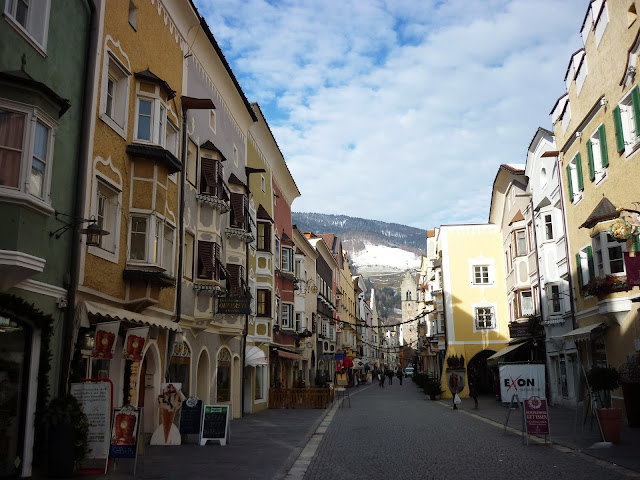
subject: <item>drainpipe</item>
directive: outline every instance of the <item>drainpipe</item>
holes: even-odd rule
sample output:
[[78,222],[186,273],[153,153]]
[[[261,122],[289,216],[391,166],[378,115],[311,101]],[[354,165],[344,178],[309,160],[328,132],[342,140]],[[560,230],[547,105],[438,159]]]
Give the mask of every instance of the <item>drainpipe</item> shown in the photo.
[[[97,66],[99,20],[96,5],[96,0],[87,0],[86,3],[90,11],[89,45],[86,52],[85,89],[82,120],[83,124],[80,148],[80,157],[76,179],[74,215],[74,219],[84,218],[84,212],[87,205],[86,189],[87,177],[91,160],[91,145],[93,122],[95,115],[94,90],[94,82]],[[75,312],[76,294],[79,282],[80,270],[80,256],[82,255],[83,241],[80,231],[83,223],[73,220],[75,224],[72,231],[70,283],[68,289],[67,306],[64,317],[62,338],[64,339],[62,357],[61,369],[58,386],[58,394],[66,393],[75,342],[78,333],[75,324]]]

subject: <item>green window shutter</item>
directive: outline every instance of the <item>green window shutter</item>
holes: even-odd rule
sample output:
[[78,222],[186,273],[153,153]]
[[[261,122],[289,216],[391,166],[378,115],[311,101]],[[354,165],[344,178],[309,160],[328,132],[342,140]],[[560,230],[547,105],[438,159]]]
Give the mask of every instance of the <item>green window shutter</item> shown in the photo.
[[609,163],[608,156],[607,142],[606,137],[606,133],[604,125],[601,125],[598,130],[599,134],[600,149],[602,166],[604,168],[608,167]]
[[581,157],[580,153],[577,153],[575,158],[577,174],[578,182],[578,190],[583,192],[584,188],[582,169],[581,162]]
[[633,238],[633,248],[635,252],[640,252],[640,236],[638,235],[634,235]]
[[588,164],[589,168],[589,177],[592,182],[595,180],[595,171],[593,155],[593,146],[591,140],[588,140],[587,143]]
[[625,148],[621,116],[620,108],[621,107],[617,106],[613,111],[616,139],[616,148],[619,153],[623,152]]
[[593,258],[592,246],[587,246],[586,249],[588,265],[589,275],[590,279],[594,277],[595,277],[595,268]]
[[635,128],[636,130],[636,137],[640,135],[640,91],[637,84],[632,91],[631,94],[633,107]]
[[569,197],[571,202],[573,202],[573,196],[574,198],[573,191],[572,181],[571,172],[571,166],[567,165],[566,169],[567,175],[567,184]]
[[576,253],[576,262],[577,268],[578,284],[581,290],[583,286],[584,285],[584,281],[582,273],[581,258],[581,257],[580,253]]

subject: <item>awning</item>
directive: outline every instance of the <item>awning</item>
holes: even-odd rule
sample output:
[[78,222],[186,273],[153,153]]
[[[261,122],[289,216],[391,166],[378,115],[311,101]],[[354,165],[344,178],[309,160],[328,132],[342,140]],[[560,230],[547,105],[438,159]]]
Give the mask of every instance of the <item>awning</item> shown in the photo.
[[182,332],[180,325],[175,322],[154,317],[150,315],[145,315],[114,307],[99,303],[84,301],[78,306],[78,313],[82,316],[81,321],[81,325],[85,326],[89,326],[88,318],[88,314],[112,320],[126,321],[143,325],[154,326],[176,332]]
[[277,349],[277,353],[279,357],[284,358],[286,358],[296,360],[301,360],[302,356],[299,354],[280,349]]
[[528,342],[524,342],[512,345],[509,345],[487,358],[487,363],[497,364],[500,359],[509,353],[512,352],[526,344]]
[[581,341],[590,340],[592,335],[596,330],[603,329],[606,325],[603,323],[598,323],[578,328],[562,335],[562,338],[566,341]]
[[254,346],[247,346],[245,353],[245,366],[254,367],[260,365],[267,365],[268,363],[265,353],[258,347]]

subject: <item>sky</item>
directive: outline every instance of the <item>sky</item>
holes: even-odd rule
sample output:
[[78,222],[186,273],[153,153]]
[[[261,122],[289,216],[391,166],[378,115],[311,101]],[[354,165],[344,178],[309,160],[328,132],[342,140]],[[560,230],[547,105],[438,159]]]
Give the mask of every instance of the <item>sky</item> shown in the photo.
[[565,93],[564,76],[572,54],[583,46],[579,31],[590,1],[586,0],[194,0],[199,12],[206,20],[249,101],[259,103],[301,194],[292,204],[293,211],[348,215],[428,229],[444,224],[488,222],[492,184],[501,164],[525,164],[528,145],[539,127],[553,130],[549,113],[559,97]]

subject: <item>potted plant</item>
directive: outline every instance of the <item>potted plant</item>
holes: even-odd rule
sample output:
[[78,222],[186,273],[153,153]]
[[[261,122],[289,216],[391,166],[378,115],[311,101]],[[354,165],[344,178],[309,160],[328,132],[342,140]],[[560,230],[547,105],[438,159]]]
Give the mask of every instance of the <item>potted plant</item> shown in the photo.
[[633,358],[622,364],[618,369],[621,379],[621,383],[628,423],[630,427],[640,427],[640,361]]
[[617,443],[620,439],[621,419],[622,411],[618,408],[611,408],[611,392],[620,386],[620,374],[614,367],[600,367],[596,366],[586,372],[587,380],[593,392],[597,394],[599,403],[603,407],[597,409],[597,414],[605,441]]
[[85,458],[88,452],[88,439],[89,423],[86,415],[82,410],[81,406],[77,399],[70,393],[53,399],[50,403],[45,414],[45,419],[48,426],[48,472],[50,477],[65,478],[73,474],[74,466]]
[[431,400],[437,400],[435,399],[445,391],[441,387],[441,382],[439,378],[433,375],[428,375],[424,383],[423,389],[425,393],[429,396]]

